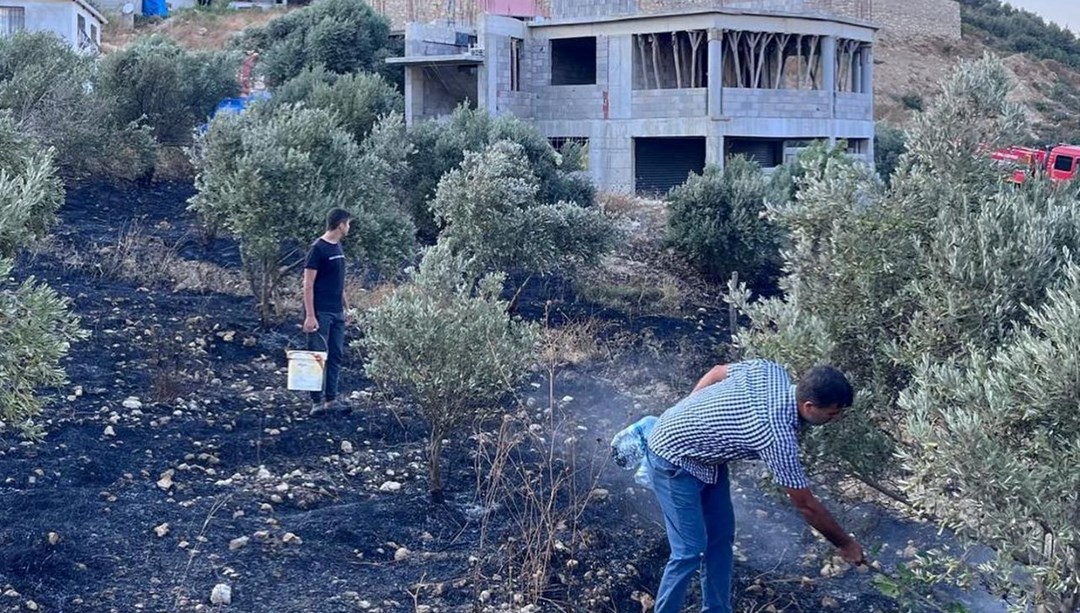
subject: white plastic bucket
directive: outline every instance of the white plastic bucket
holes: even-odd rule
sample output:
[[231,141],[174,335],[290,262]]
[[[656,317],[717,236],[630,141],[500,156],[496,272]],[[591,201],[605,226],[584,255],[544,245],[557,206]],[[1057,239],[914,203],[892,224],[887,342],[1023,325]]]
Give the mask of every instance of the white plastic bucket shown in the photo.
[[328,352],[318,351],[296,350],[287,350],[288,368],[287,389],[294,391],[319,391],[323,390],[325,366]]

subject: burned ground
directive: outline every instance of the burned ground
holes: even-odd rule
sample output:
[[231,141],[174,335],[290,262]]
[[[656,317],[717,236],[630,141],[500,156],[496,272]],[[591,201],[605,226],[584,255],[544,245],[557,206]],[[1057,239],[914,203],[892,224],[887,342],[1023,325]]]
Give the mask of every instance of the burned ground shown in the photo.
[[[229,610],[286,612],[531,610],[538,611],[640,611],[658,582],[667,548],[652,496],[606,460],[606,443],[614,432],[642,414],[659,412],[724,350],[726,315],[714,306],[692,306],[679,316],[624,313],[574,298],[569,284],[533,283],[523,295],[520,313],[556,328],[580,324],[597,337],[581,359],[559,359],[553,387],[544,368],[537,369],[519,398],[507,400],[507,418],[458,432],[443,457],[448,505],[429,505],[425,479],[425,429],[408,404],[371,386],[360,369],[362,355],[349,356],[341,387],[352,392],[353,413],[310,419],[303,396],[284,390],[284,350],[301,340],[294,320],[263,328],[238,281],[239,252],[228,239],[202,240],[185,205],[191,185],[162,183],[149,188],[85,186],[71,189],[53,238],[20,259],[17,277],[36,276],[69,297],[93,338],[74,346],[65,363],[71,384],[49,393],[56,399],[40,418],[48,433],[41,442],[24,442],[10,426],[0,434],[0,611],[208,611],[211,587],[222,582],[233,589]],[[733,486],[739,522],[737,575],[738,611],[893,611],[901,608],[853,571],[828,579],[819,576],[829,549],[809,533],[784,502],[757,483],[757,469],[741,470]],[[94,267],[94,258],[109,257],[124,236],[158,241],[180,265],[211,264],[215,289],[178,289],[166,274],[141,283],[138,262],[165,256],[133,249],[134,270]],[[894,562],[911,540],[921,547],[937,541],[932,526],[905,522],[872,505],[846,507],[846,519],[868,539],[886,543],[881,560]],[[514,436],[500,490],[490,477],[501,430]],[[553,487],[560,511],[545,515],[536,503]],[[523,609],[531,585],[538,586],[539,607]],[[531,542],[550,555],[542,560],[529,559]],[[540,569],[542,581],[517,574]]]

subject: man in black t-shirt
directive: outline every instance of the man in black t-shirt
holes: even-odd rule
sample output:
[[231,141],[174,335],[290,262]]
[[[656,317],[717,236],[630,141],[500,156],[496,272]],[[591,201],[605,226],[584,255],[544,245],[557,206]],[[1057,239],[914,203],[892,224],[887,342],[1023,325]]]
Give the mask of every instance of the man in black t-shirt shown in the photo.
[[339,375],[343,358],[347,305],[344,293],[345,277],[345,257],[340,242],[350,231],[350,213],[337,207],[327,213],[326,232],[313,243],[307,257],[303,279],[304,320],[303,329],[307,336],[308,350],[327,351],[328,355],[325,367],[324,387],[322,391],[311,393],[313,415],[335,408],[346,408],[337,399]]

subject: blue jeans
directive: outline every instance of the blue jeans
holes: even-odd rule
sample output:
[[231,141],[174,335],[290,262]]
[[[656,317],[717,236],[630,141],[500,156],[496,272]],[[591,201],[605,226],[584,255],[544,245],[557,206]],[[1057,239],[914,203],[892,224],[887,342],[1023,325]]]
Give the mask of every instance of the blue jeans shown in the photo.
[[307,349],[313,351],[324,351],[328,353],[326,364],[323,390],[318,392],[311,392],[312,401],[318,403],[324,400],[328,402],[335,400],[338,393],[338,381],[344,354],[345,318],[344,312],[316,312],[316,318],[319,326],[317,331],[307,335]]
[[731,584],[733,568],[734,517],[727,466],[721,467],[718,482],[714,485],[707,484],[648,450],[647,457],[650,468],[653,488],[664,516],[666,531],[671,552],[656,596],[655,613],[679,613],[686,593],[696,571],[701,570],[702,611],[708,613],[732,613]]

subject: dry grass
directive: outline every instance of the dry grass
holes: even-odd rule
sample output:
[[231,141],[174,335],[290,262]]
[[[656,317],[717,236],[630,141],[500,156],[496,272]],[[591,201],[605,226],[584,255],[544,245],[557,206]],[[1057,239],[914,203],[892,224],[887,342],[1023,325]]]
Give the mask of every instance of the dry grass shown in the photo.
[[594,318],[568,322],[559,327],[545,327],[542,334],[540,353],[541,364],[570,365],[582,365],[595,360],[602,356],[603,352],[598,339],[606,327],[606,323]]
[[153,181],[189,181],[194,178],[195,172],[187,153],[181,147],[169,146],[163,146],[159,149],[157,159],[155,163]]
[[663,200],[647,199],[617,192],[600,194],[599,201],[601,208],[616,224],[628,239],[619,244],[616,252],[608,256],[600,267],[582,274],[577,281],[577,291],[582,298],[626,313],[632,317],[647,314],[679,315],[689,303],[706,299],[705,294],[709,292],[697,275],[667,249],[663,243],[668,213],[666,204]]
[[167,19],[147,21],[138,25],[132,30],[125,29],[116,19],[105,27],[102,34],[102,48],[105,53],[125,48],[140,38],[153,34],[162,34],[191,50],[219,50],[227,48],[232,38],[238,33],[249,27],[263,25],[289,9],[276,7],[266,11],[254,9],[239,10],[214,8],[208,9],[191,8],[178,11]]

